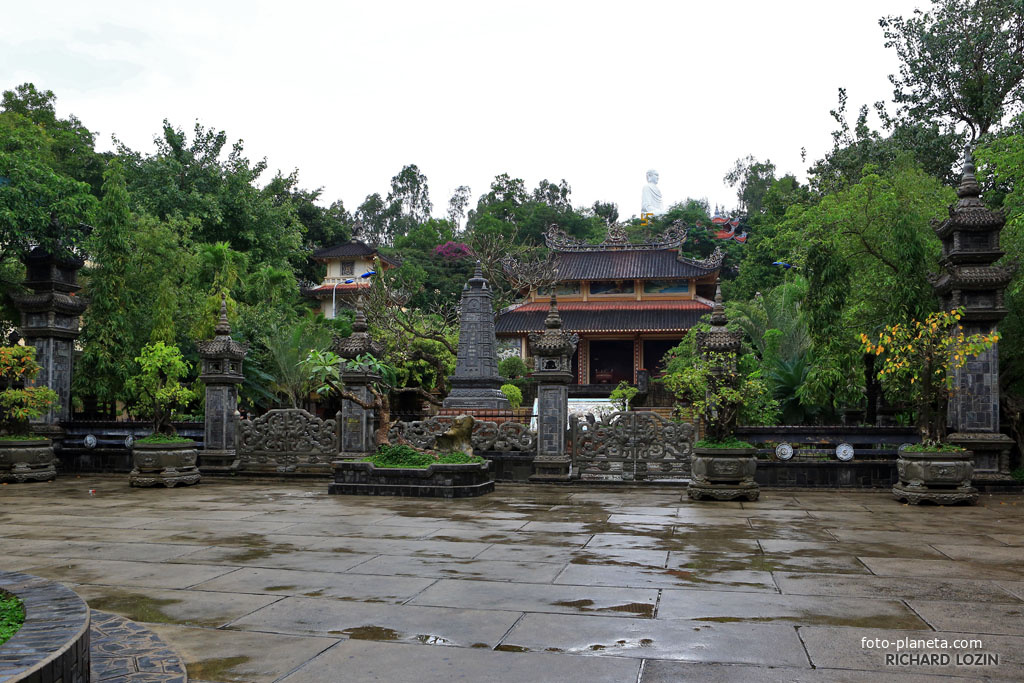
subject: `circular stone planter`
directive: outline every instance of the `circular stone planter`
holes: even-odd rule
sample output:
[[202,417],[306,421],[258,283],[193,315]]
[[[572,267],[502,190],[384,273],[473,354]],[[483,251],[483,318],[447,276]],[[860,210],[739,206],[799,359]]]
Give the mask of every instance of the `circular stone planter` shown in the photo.
[[0,571],[0,588],[24,601],[25,615],[24,625],[0,649],[0,680],[10,683],[48,683],[58,681],[69,683],[82,683],[90,680],[90,609],[79,596],[63,585],[35,576],[13,572]]
[[201,479],[201,474],[196,465],[198,453],[195,442],[187,441],[176,443],[141,443],[137,441],[132,446],[133,468],[129,477],[129,484],[136,487],[189,485],[198,483]]
[[702,448],[694,447],[691,468],[691,479],[687,491],[689,498],[696,500],[712,499],[717,500],[730,500],[742,498],[752,501],[759,499],[759,486],[754,480],[757,464],[755,448],[724,449]]
[[450,464],[434,464],[424,468],[377,468],[372,463],[357,461],[336,461],[332,464],[334,471],[334,481],[329,485],[328,494],[366,495],[380,495],[455,498],[479,496],[494,491],[494,482],[488,471],[490,463]]
[[974,504],[978,498],[978,490],[970,485],[973,474],[972,452],[968,451],[950,452],[918,451],[906,449],[901,451],[897,463],[898,481],[892,488],[893,498],[912,504],[919,504],[926,501],[942,505],[961,503]]
[[56,479],[57,473],[51,439],[27,439],[25,440],[0,440],[0,482],[19,483],[30,481],[50,481]]

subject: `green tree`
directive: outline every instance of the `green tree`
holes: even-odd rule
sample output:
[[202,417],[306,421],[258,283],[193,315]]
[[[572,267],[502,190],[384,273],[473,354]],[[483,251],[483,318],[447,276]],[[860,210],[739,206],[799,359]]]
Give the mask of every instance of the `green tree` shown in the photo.
[[893,97],[899,108],[899,114],[917,122],[941,121],[949,128],[966,127],[972,139],[976,139],[999,126],[1007,114],[1019,111],[1024,97],[1024,4],[1019,0],[933,0],[930,11],[915,10],[912,17],[890,16],[880,19],[887,47],[895,49],[901,61],[900,74],[889,76],[894,88]]
[[181,383],[186,378],[190,370],[190,365],[183,359],[177,346],[169,346],[160,341],[145,346],[135,361],[139,367],[139,371],[127,380],[126,387],[139,412],[150,417],[153,422],[153,433],[171,436],[177,434],[172,422],[175,409],[188,403],[197,397],[196,392]]
[[135,248],[132,238],[135,219],[131,214],[122,163],[115,159],[109,165],[104,175],[103,195],[97,215],[96,226],[88,242],[93,264],[87,271],[85,293],[91,303],[84,315],[80,342],[84,351],[76,366],[75,381],[78,393],[88,393],[105,405],[124,398],[125,383],[133,370],[131,362],[140,348],[136,346],[137,320],[132,314],[138,308],[137,291],[130,286],[132,258]]

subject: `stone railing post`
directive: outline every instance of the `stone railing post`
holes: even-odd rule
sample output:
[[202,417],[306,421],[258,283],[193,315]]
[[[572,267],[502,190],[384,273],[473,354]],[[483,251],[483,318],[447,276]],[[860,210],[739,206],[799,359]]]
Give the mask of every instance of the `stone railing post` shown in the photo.
[[215,336],[212,340],[200,341],[197,346],[201,360],[201,370],[200,379],[205,383],[205,418],[204,447],[199,457],[199,468],[201,472],[233,472],[239,470],[239,460],[236,448],[238,385],[243,382],[242,365],[248,350],[248,345],[235,341],[230,335],[231,329],[227,319],[226,298],[222,292],[220,317],[215,329]]
[[[958,201],[949,207],[949,218],[941,222],[933,221],[932,227],[942,242],[942,273],[930,279],[945,311],[963,308],[962,326],[965,334],[989,334],[996,331],[998,323],[1008,314],[1003,295],[1015,271],[1015,265],[998,266],[993,264],[1005,254],[1000,248],[1000,233],[1005,223],[1004,212],[988,210],[983,203],[969,149],[965,157],[962,179],[957,189]],[[1000,431],[999,353],[997,344],[977,356],[971,357],[963,367],[954,371],[955,394],[948,407],[948,441],[974,452],[975,479],[995,478],[1008,480],[1010,471],[1009,458],[1014,441]]]
[[49,437],[58,437],[63,433],[58,422],[70,419],[70,401],[73,372],[74,342],[80,333],[79,318],[86,308],[86,302],[75,294],[81,287],[77,283],[77,271],[85,264],[82,260],[71,256],[57,257],[38,247],[22,258],[27,270],[24,284],[32,293],[12,297],[14,304],[21,314],[20,332],[26,344],[36,348],[36,361],[43,368],[31,385],[46,386],[57,392],[58,401],[46,414],[33,422],[34,430]]
[[[375,435],[380,417],[376,410],[366,408],[349,399],[342,399],[339,447],[339,459],[344,460],[354,460],[362,458],[376,451]],[[335,340],[334,350],[340,358],[350,361],[362,356],[380,357],[383,352],[383,346],[371,337],[361,302],[357,302],[352,334],[347,338]],[[380,382],[381,376],[365,368],[342,369],[339,373],[346,390],[368,404],[373,402],[372,386]]]
[[531,481],[564,481],[571,478],[571,456],[567,447],[568,413],[568,386],[572,381],[571,360],[578,342],[578,335],[562,330],[562,321],[558,313],[556,294],[552,292],[550,310],[545,322],[545,331],[541,333],[531,333],[529,337],[530,349],[535,358],[535,371],[532,376],[538,380],[538,422],[537,449]]

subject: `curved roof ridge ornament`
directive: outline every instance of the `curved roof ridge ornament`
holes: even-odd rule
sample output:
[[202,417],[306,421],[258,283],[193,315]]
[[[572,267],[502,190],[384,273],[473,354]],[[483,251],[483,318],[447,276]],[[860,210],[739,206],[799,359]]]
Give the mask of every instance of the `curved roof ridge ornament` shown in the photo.
[[676,220],[653,242],[631,243],[624,227],[618,223],[609,226],[605,240],[597,244],[587,243],[570,236],[556,224],[550,224],[545,234],[545,243],[549,249],[565,252],[579,252],[606,251],[610,249],[623,250],[661,250],[678,248],[687,241],[689,228],[680,220]]
[[721,268],[725,255],[720,246],[716,246],[714,251],[707,257],[703,259],[696,259],[680,255],[677,257],[679,261],[696,267],[714,270]]

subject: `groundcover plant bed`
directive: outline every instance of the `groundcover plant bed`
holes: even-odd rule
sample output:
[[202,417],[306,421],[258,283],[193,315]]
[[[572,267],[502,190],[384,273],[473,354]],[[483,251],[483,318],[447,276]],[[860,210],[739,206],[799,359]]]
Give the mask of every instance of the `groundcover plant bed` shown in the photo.
[[0,645],[10,639],[19,629],[23,623],[25,614],[23,605],[20,599],[12,595],[0,592]]
[[485,462],[484,458],[459,452],[455,452],[439,454],[418,451],[411,447],[403,445],[379,446],[375,454],[364,459],[364,462],[368,462],[379,468],[425,468],[435,464],[477,464]]

